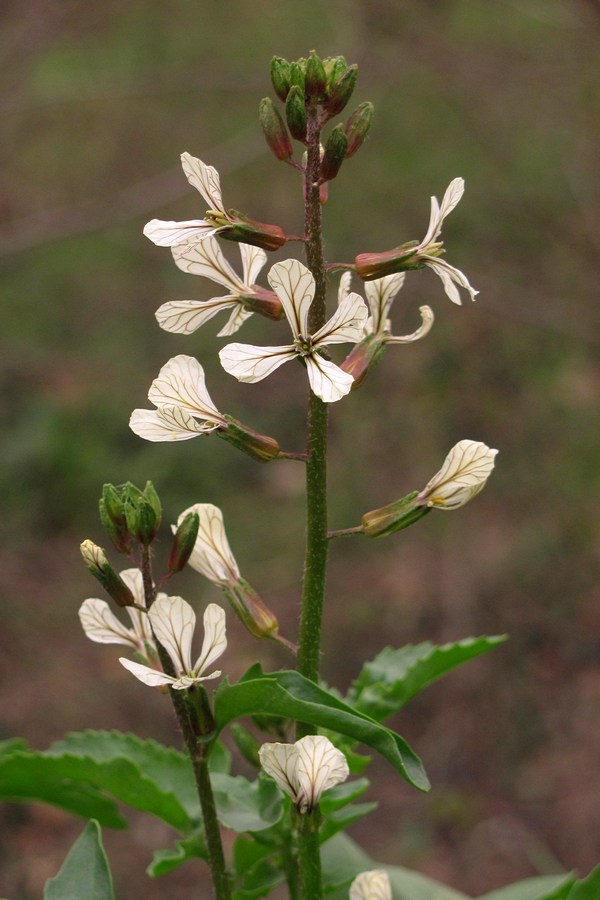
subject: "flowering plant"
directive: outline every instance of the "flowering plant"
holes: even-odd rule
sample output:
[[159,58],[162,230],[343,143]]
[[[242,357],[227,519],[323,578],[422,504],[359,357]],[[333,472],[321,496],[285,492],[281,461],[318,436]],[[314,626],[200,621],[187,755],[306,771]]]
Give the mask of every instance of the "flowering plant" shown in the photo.
[[[260,223],[224,204],[217,169],[186,152],[181,157],[185,176],[209,206],[204,218],[182,221],[151,220],[143,233],[158,246],[171,248],[175,264],[187,273],[219,283],[228,293],[205,301],[167,301],[155,313],[162,329],[189,336],[225,309],[230,317],[217,336],[230,337],[253,312],[271,322],[286,317],[293,336],[285,345],[225,344],[218,353],[223,369],[242,382],[259,383],[288,361],[305,368],[308,384],[306,449],[291,451],[216,408],[208,392],[201,362],[181,353],[165,363],[147,394],[153,409],[134,409],[129,426],[138,437],[155,442],[220,437],[258,462],[302,465],[306,472],[306,546],[298,628],[293,640],[280,634],[277,614],[242,575],[226,535],[222,511],[210,502],[194,502],[177,516],[166,561],[159,563],[162,506],[153,485],[104,485],[100,502],[100,518],[116,552],[127,557],[130,567],[117,573],[104,549],[87,540],[80,546],[85,563],[113,603],[126,609],[130,625],[114,614],[106,599],[88,598],[78,610],[83,630],[92,642],[125,646],[131,655],[119,658],[121,665],[139,681],[170,698],[186,753],[127,735],[94,733],[73,734],[46,754],[8,748],[8,758],[26,795],[45,799],[91,820],[47,892],[49,897],[71,897],[68,887],[76,881],[80,896],[108,900],[115,896],[98,828],[122,826],[117,800],[159,817],[179,834],[175,847],[157,852],[148,872],[156,877],[194,858],[205,860],[216,900],[253,900],[285,884],[292,900],[390,900],[396,898],[455,900],[462,895],[399,866],[377,863],[343,831],[373,809],[373,803],[354,802],[369,789],[361,746],[381,756],[409,788],[424,792],[431,788],[421,759],[386,721],[433,680],[501,643],[504,637],[467,638],[445,646],[388,647],[366,664],[349,689],[329,688],[320,681],[321,633],[329,543],[340,536],[383,538],[415,524],[435,509],[454,512],[481,492],[493,470],[497,451],[480,440],[458,439],[433,477],[425,468],[418,487],[388,505],[356,515],[354,526],[331,530],[327,508],[327,426],[330,409],[360,388],[390,345],[405,345],[429,336],[435,317],[429,304],[420,306],[421,325],[407,336],[394,336],[389,314],[406,278],[427,267],[437,274],[450,301],[461,304],[460,287],[474,300],[477,294],[464,273],[442,259],[441,224],[463,197],[464,179],[453,178],[440,203],[432,196],[429,227],[422,241],[408,241],[385,253],[360,253],[352,263],[325,263],[321,216],[330,183],[363,145],[373,118],[373,105],[365,101],[324,137],[324,128],[350,103],[358,71],[341,56],[322,60],[315,53],[295,62],[274,58],[270,77],[285,114],[267,97],[259,104],[260,123],[273,156],[299,173],[304,207],[304,234],[290,236],[279,226]],[[257,662],[235,683],[228,676],[226,609],[214,601],[204,606],[202,646],[195,662],[191,651],[197,616],[190,602],[162,590],[188,565],[218,589],[252,641],[275,641],[283,668],[267,672]],[[305,261],[289,256],[267,268],[268,287],[256,284],[269,252],[302,243]],[[574,879],[554,879],[538,897],[567,897],[580,888]],[[238,243],[243,268],[240,276],[222,252],[221,240]],[[327,311],[328,280],[340,271],[335,308]],[[535,896],[518,884],[501,895],[506,900]],[[222,736],[238,751],[240,773],[232,775],[232,755]],[[352,289],[362,280],[366,302]],[[224,828],[236,835],[224,845]],[[344,357],[337,345],[352,345]],[[226,674],[213,668],[219,658]],[[302,150],[294,159],[294,140]]]

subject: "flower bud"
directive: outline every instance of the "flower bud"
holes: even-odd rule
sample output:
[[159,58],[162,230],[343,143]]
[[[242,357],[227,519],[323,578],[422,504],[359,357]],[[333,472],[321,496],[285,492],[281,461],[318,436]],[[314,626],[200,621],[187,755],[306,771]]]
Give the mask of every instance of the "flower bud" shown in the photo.
[[237,616],[251,634],[257,638],[270,637],[276,637],[278,630],[278,621],[249,583],[240,577],[236,584],[232,582],[223,586],[224,593]]
[[335,87],[348,68],[347,62],[344,56],[341,55],[334,58],[329,58],[324,61],[324,65],[327,78],[327,88],[329,94],[334,86]]
[[348,143],[346,153],[346,157],[352,157],[362,145],[367,136],[373,121],[374,107],[372,103],[368,101],[359,105],[349,118],[344,127]]
[[195,512],[189,512],[179,524],[175,532],[172,546],[167,565],[170,572],[174,574],[182,571],[189,559],[194,549],[199,528],[199,515]]
[[270,98],[264,98],[259,105],[259,121],[268,145],[274,155],[278,160],[283,161],[289,160],[292,157],[293,151],[291,140],[285,125],[280,114],[273,104]]
[[291,84],[290,73],[290,63],[286,60],[280,57],[273,57],[271,64],[270,74],[273,87],[276,94],[281,101],[285,102]]
[[306,63],[305,76],[305,92],[307,97],[315,101],[320,100],[324,95],[326,90],[327,80],[324,66],[322,61],[315,51],[311,51]]
[[259,462],[268,462],[278,457],[280,452],[280,446],[276,440],[254,431],[226,414],[227,429],[218,429],[215,433],[221,438],[246,453]]
[[230,210],[226,228],[219,233],[219,237],[236,242],[245,243],[271,251],[278,249],[286,243],[286,237],[282,229],[278,226],[253,221],[236,210]]
[[339,124],[333,129],[326,142],[325,148],[321,164],[321,178],[325,181],[330,181],[336,177],[343,162],[348,153],[348,140],[345,133],[343,125]]
[[99,513],[102,524],[109,535],[119,553],[129,553],[132,547],[131,540],[127,527],[124,505],[118,490],[113,484],[103,484],[102,495],[99,501]]
[[300,88],[304,97],[305,85],[305,81],[306,61],[303,57],[298,60],[290,63],[290,88],[296,86]]
[[256,739],[244,726],[237,722],[232,722],[230,726],[230,733],[237,748],[245,760],[256,769],[260,769],[260,761],[258,753],[261,744]]
[[430,512],[430,508],[422,505],[417,499],[419,491],[413,491],[405,497],[386,506],[366,513],[362,518],[362,530],[369,537],[382,537],[409,526]]
[[127,483],[122,490],[125,514],[129,533],[144,546],[148,546],[153,541],[160,526],[162,517],[162,512],[159,498],[151,482],[147,481],[144,492],[131,483]]
[[275,292],[269,291],[254,284],[252,294],[240,294],[239,299],[243,304],[245,308],[261,315],[270,320],[278,321],[284,318],[284,314],[283,307],[279,298]]
[[336,83],[332,84],[330,89],[328,98],[324,104],[324,108],[330,118],[338,114],[345,108],[351,97],[355,87],[358,75],[358,66],[354,64],[346,68],[344,72]]
[[352,386],[352,390],[358,388],[370,370],[374,368],[379,361],[385,349],[385,341],[381,338],[371,334],[354,346],[352,350],[341,364],[340,368],[344,371],[353,376],[354,382]]
[[115,602],[120,606],[130,606],[135,604],[135,598],[131,590],[111,566],[103,549],[90,540],[86,540],[79,546],[82,556],[90,572],[100,583]]
[[287,123],[291,134],[298,141],[305,142],[306,138],[307,122],[307,114],[303,89],[296,85],[292,85],[288,94],[285,107]]
[[389,251],[378,253],[369,253],[359,254],[355,259],[355,271],[363,281],[375,280],[384,276],[406,270],[422,268],[425,264],[417,260],[418,241],[411,241]]

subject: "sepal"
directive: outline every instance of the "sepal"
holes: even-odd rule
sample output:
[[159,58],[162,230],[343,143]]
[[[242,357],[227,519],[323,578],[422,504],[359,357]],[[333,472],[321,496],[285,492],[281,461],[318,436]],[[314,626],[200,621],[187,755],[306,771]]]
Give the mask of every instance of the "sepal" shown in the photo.
[[409,526],[430,512],[430,507],[422,505],[418,500],[419,492],[413,491],[405,497],[386,506],[370,511],[362,516],[362,530],[369,537],[382,537]]

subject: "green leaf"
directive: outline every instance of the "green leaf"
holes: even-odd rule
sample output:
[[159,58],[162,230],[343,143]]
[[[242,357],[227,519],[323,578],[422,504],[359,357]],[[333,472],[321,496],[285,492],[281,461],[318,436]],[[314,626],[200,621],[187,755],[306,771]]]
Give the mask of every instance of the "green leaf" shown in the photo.
[[102,845],[100,828],[98,822],[92,820],[72,847],[57,876],[47,881],[44,892],[44,900],[114,900],[114,894],[111,874],[107,859]]
[[261,897],[268,896],[272,889],[286,880],[280,865],[276,865],[270,860],[273,852],[272,847],[259,844],[247,837],[240,835],[233,846],[233,860],[236,877],[236,885],[232,895],[232,900],[254,900]]
[[357,821],[375,810],[378,806],[378,802],[369,802],[360,804],[350,804],[341,809],[336,810],[327,817],[324,822],[319,833],[319,842],[323,844],[328,841],[337,833],[344,830],[351,824]]
[[153,860],[145,871],[152,877],[157,877],[168,873],[190,859],[199,858],[208,860],[208,852],[204,840],[203,829],[198,829],[183,839],[175,842],[174,847],[166,849],[155,851],[153,855]]
[[211,779],[219,819],[224,826],[238,832],[249,832],[265,830],[275,824],[281,817],[283,810],[281,795],[272,779],[260,776],[253,783],[241,776],[232,776],[224,774],[214,774]]
[[27,750],[27,742],[21,738],[12,738],[0,741],[0,757],[9,755],[18,750]]
[[263,714],[292,718],[314,726],[332,730],[361,742],[376,750],[411,784],[420,790],[427,791],[430,786],[421,762],[403,738],[360,712],[354,710],[342,701],[294,671],[281,671],[265,674],[258,665],[252,667],[237,684],[232,685],[224,678],[215,694],[214,713],[218,732],[231,721],[241,716]]
[[578,880],[572,891],[568,896],[570,900],[596,900],[600,895],[600,865],[599,865],[582,880]]
[[571,889],[575,880],[573,875],[562,874],[529,878],[483,895],[477,900],[563,900],[571,897]]
[[336,785],[324,792],[319,801],[319,807],[322,814],[327,816],[361,796],[369,788],[370,784],[368,779],[362,778]]
[[440,645],[425,642],[418,645],[410,645],[397,649],[386,647],[370,662],[366,663],[347,696],[347,701],[362,712],[379,721],[383,721],[403,707],[405,703],[431,683],[456,667],[482,654],[504,642],[507,636],[484,636],[476,638],[467,638],[457,642]]

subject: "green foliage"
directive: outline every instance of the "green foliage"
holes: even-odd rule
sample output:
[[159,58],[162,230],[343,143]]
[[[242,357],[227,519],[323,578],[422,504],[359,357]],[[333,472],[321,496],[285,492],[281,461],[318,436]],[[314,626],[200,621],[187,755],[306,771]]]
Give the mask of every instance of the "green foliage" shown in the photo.
[[44,900],[114,900],[112,879],[108,862],[102,844],[100,828],[97,821],[91,820],[71,849],[57,876],[47,882],[44,892]]
[[402,708],[409,700],[434,681],[458,666],[505,642],[506,636],[469,638],[439,646],[426,642],[414,646],[408,645],[399,649],[385,648],[371,662],[367,662],[350,690],[346,699],[357,709],[379,721],[384,720]]
[[215,774],[212,779],[213,791],[217,808],[217,814],[220,821],[226,827],[238,832],[248,832],[261,831],[270,827],[280,819],[283,811],[283,806],[280,793],[273,781],[260,774],[253,783],[240,776],[235,777],[224,774]]
[[152,861],[146,871],[152,877],[157,877],[168,873],[181,865],[188,860],[196,858],[208,859],[208,853],[201,828],[189,833],[184,839],[175,841],[173,848],[159,850],[154,852]]

